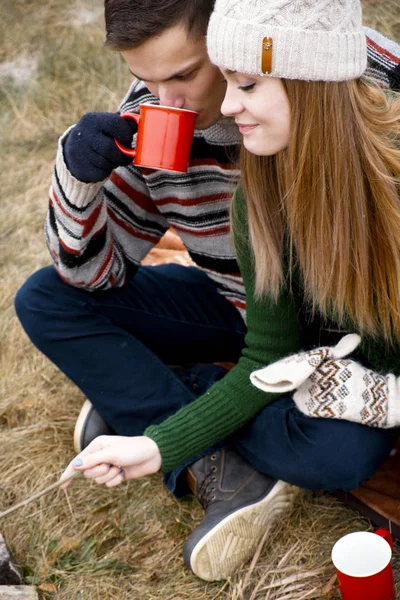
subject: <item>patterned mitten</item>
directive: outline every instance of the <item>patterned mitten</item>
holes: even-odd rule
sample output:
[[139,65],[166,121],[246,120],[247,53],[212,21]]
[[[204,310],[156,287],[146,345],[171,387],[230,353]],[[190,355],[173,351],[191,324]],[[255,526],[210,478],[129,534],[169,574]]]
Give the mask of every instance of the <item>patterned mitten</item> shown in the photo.
[[308,379],[315,369],[328,359],[342,358],[351,353],[359,344],[361,340],[360,336],[356,334],[348,334],[340,340],[336,346],[332,347],[324,346],[292,355],[273,363],[262,369],[254,371],[250,376],[251,383],[260,389],[267,392],[284,393],[295,389]]
[[[311,417],[343,419],[374,427],[391,428],[400,426],[400,379],[391,374],[386,375],[378,374],[364,367],[355,361],[343,358],[348,352],[340,357],[337,356],[337,350],[339,346],[343,349],[345,345],[349,348],[351,344],[349,338],[353,338],[355,343],[355,336],[345,336],[331,352],[330,356],[320,361],[305,380],[290,389],[298,388],[293,397],[298,410]],[[259,380],[252,382],[265,391],[277,391],[275,383],[270,386],[268,372],[266,380],[265,373],[268,368],[257,371]],[[301,354],[305,355],[310,355],[324,348]],[[285,360],[288,369],[288,360],[302,355],[295,355]],[[258,385],[261,377],[263,381],[263,386]],[[285,391],[291,390],[285,386]],[[336,357],[331,355],[335,351]],[[274,363],[273,367],[280,363]],[[353,348],[357,347],[358,341]]]
[[398,427],[400,423],[400,386],[399,379],[392,374],[384,375],[375,372],[352,360],[345,359],[325,360],[298,389],[293,397],[298,409],[305,414],[311,417],[317,417],[343,419],[374,427],[389,428]]

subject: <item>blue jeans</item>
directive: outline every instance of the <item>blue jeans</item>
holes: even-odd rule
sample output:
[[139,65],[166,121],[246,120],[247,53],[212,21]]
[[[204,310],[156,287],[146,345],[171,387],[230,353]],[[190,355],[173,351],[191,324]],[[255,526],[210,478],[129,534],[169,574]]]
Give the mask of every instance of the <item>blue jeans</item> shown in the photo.
[[[224,371],[210,362],[237,362],[244,344],[245,326],[238,310],[218,292],[214,283],[199,269],[173,265],[140,267],[134,278],[122,288],[99,292],[89,292],[72,287],[63,282],[52,267],[47,267],[32,275],[17,293],[15,304],[18,317],[33,343],[79,387],[114,431],[120,435],[141,435],[148,425],[160,422],[194,400],[223,375]],[[398,431],[371,428],[345,421],[307,418],[297,410],[291,397],[284,397],[263,410],[244,427],[235,432],[226,442],[233,445],[257,470],[305,488],[349,491],[371,476],[384,460],[397,440]],[[169,491],[181,495],[179,474],[197,457],[192,457],[164,478]],[[175,371],[166,365],[191,365],[189,369]]]

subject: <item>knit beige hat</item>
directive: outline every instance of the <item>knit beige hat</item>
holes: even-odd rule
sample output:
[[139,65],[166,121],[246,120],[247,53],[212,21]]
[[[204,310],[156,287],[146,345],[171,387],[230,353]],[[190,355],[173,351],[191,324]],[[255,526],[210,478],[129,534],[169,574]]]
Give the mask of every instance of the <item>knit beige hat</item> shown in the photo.
[[332,81],[343,81],[360,77],[367,67],[367,52],[366,39],[362,27],[361,5],[359,0],[217,0],[209,24],[207,36],[208,53],[212,62],[218,66],[238,72],[292,79]]

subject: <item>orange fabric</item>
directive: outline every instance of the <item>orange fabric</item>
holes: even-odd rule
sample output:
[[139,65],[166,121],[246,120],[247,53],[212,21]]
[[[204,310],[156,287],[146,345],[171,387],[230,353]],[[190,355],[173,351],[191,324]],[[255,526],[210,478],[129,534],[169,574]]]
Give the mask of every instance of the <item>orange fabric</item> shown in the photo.
[[186,266],[193,266],[194,264],[181,240],[174,230],[172,228],[167,231],[156,246],[154,246],[147,256],[142,261],[141,265],[154,266],[163,264],[174,263]]

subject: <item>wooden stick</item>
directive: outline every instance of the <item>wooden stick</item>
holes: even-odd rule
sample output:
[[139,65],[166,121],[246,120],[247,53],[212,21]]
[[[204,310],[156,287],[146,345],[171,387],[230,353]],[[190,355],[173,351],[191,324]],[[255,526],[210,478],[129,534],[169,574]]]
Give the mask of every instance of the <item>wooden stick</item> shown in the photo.
[[75,472],[64,478],[52,484],[41,491],[19,503],[0,513],[0,519],[5,516],[24,506],[25,506],[37,499],[68,481],[80,473],[80,471],[75,471]]

